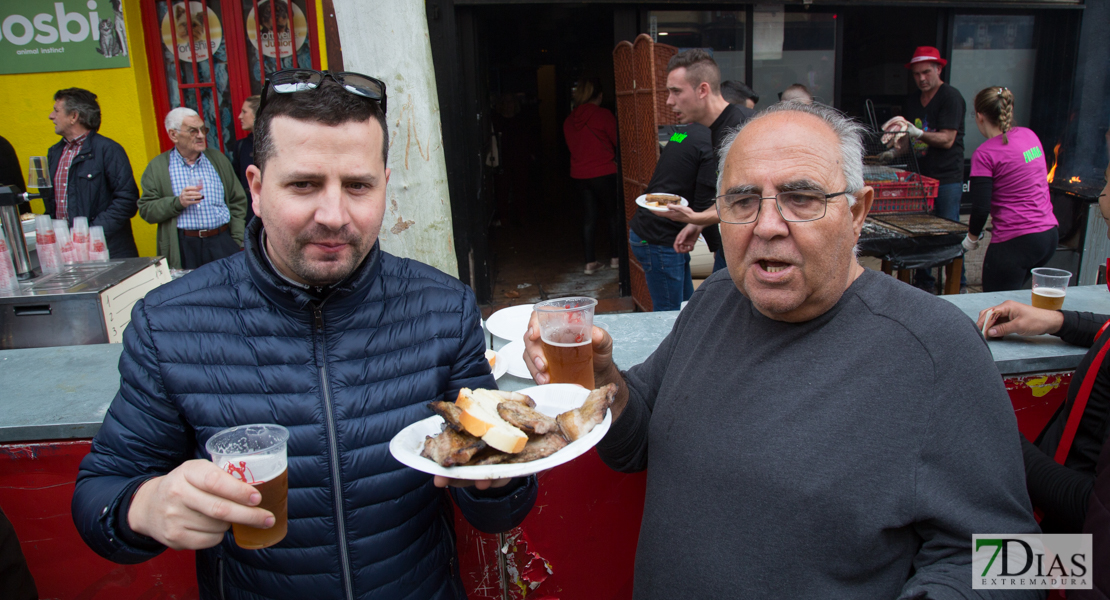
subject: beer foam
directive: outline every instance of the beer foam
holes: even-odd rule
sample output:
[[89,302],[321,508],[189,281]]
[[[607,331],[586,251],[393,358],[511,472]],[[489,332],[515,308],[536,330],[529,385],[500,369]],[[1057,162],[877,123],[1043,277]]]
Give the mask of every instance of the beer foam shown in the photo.
[[1033,293],[1041,296],[1055,298],[1061,298],[1066,296],[1066,290],[1057,288],[1041,287],[1033,289]]
[[259,454],[257,455],[243,455],[221,456],[216,464],[224,471],[239,479],[252,484],[257,484],[272,480],[281,474],[287,467],[287,460],[285,454]]
[[568,348],[584,346],[590,344],[592,340],[588,340],[578,343],[563,343],[553,342],[547,339],[548,338],[543,338],[543,342],[551,346]]

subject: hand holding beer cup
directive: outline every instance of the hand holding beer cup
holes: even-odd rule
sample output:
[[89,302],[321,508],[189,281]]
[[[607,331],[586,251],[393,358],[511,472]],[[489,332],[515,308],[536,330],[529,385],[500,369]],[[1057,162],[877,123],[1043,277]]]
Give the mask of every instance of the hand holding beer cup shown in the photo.
[[268,424],[252,424],[225,429],[211,437],[206,444],[206,449],[212,457],[212,463],[234,478],[253,486],[261,496],[259,507],[272,513],[276,521],[269,527],[256,527],[246,523],[232,522],[232,530],[237,545],[245,549],[259,549],[271,546],[281,541],[287,533],[287,499],[288,483],[287,450],[288,430],[280,425]]
[[[525,349],[524,360],[534,381],[538,384],[559,383],[563,382],[554,378],[550,366],[549,358],[545,353],[546,345],[543,339],[540,316],[538,311],[533,311],[524,339]],[[589,346],[592,357],[592,375],[600,375],[606,373],[613,366],[612,359],[612,339],[605,330],[592,325],[591,319]],[[597,377],[591,377],[591,386],[587,389],[592,389]]]
[[[594,390],[593,323],[594,309],[597,303],[596,299],[585,297],[572,297],[545,301],[535,304],[532,318],[539,326],[530,328],[538,330],[544,367],[547,372],[547,383],[568,383],[577,384],[588,390]],[[525,361],[531,371],[537,364],[526,356]],[[528,354],[528,339],[530,335],[526,333],[526,355]]]
[[236,479],[207,460],[198,459],[185,462],[166,475],[147,480],[136,492],[127,515],[128,523],[134,532],[147,536],[172,549],[204,549],[219,545],[232,523],[240,523],[262,528],[274,526],[275,516],[268,511],[257,507],[261,500],[261,494],[252,486]]
[[979,314],[977,321],[977,327],[980,331],[984,331],[986,337],[1002,337],[1009,334],[1032,335],[1054,334],[1063,326],[1063,314],[1057,310],[1047,310],[1027,305],[1011,300],[1007,300],[1000,305],[982,310]]

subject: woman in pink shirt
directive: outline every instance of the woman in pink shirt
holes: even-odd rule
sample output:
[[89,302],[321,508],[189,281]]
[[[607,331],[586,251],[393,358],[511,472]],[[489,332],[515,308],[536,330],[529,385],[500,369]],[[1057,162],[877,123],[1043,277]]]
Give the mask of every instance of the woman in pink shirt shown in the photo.
[[1012,126],[1013,95],[1007,88],[991,87],[978,92],[974,103],[976,123],[980,132],[988,139],[974,151],[970,179],[972,206],[968,235],[963,244],[966,251],[977,249],[988,214],[992,217],[993,231],[983,265],[983,292],[989,292],[1021,289],[1031,276],[1030,270],[1044,265],[1053,257],[1058,241],[1057,221],[1053,213],[1047,181],[1047,167],[1042,145],[1038,137],[1030,129]]

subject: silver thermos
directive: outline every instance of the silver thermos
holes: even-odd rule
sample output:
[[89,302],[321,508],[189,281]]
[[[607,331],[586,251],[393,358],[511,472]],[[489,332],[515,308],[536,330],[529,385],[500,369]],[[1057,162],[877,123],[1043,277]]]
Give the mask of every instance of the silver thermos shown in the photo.
[[18,279],[25,280],[33,278],[33,274],[18,209],[19,205],[32,199],[39,198],[39,194],[31,194],[23,192],[19,187],[14,186],[0,186],[0,224],[9,243],[14,261]]
[[[32,199],[41,198],[41,194],[27,193],[15,185],[0,185],[0,226],[9,242],[18,278],[22,280],[32,279],[34,275],[22,228],[18,206]],[[27,186],[41,191],[46,188],[53,188],[46,157],[32,156],[29,163]]]

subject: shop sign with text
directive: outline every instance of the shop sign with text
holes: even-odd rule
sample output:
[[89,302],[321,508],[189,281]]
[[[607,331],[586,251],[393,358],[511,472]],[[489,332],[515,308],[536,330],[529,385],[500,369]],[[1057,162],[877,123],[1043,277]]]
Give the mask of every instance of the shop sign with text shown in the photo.
[[121,0],[22,0],[18,2],[0,2],[0,74],[67,71],[128,67],[130,63],[128,42]]

